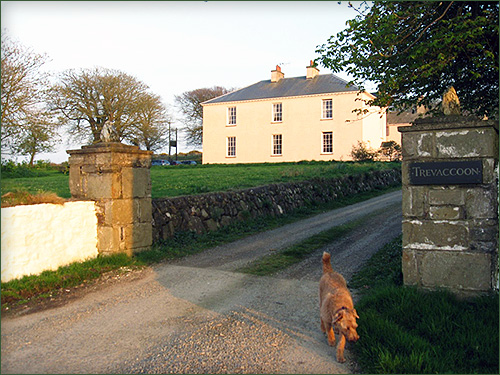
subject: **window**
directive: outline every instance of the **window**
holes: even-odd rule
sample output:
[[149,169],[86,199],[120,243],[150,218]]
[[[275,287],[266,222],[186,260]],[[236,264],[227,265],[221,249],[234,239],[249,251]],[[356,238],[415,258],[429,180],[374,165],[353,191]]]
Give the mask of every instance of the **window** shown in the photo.
[[333,117],[333,100],[331,99],[324,99],[322,102],[322,119],[332,119]]
[[325,154],[332,154],[333,152],[333,132],[329,131],[331,132],[323,132],[322,135],[322,153]]
[[272,155],[277,156],[283,155],[282,154],[282,135],[280,134],[278,135],[273,135],[273,146]]
[[228,137],[227,140],[227,157],[236,157],[236,137]]
[[274,103],[273,106],[273,122],[282,122],[282,103]]
[[228,110],[228,115],[227,124],[230,125],[236,125],[236,107],[229,107]]

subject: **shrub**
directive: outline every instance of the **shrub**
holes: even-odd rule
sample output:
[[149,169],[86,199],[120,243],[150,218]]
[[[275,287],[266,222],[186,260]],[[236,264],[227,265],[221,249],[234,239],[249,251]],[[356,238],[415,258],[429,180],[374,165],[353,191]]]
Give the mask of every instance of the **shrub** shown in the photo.
[[394,141],[390,141],[386,142],[383,142],[378,152],[380,156],[380,160],[383,159],[390,161],[400,161],[402,158],[402,153],[401,146]]
[[358,141],[357,147],[353,145],[351,153],[353,160],[358,161],[373,161],[377,158],[378,152],[368,147],[367,146],[364,142]]

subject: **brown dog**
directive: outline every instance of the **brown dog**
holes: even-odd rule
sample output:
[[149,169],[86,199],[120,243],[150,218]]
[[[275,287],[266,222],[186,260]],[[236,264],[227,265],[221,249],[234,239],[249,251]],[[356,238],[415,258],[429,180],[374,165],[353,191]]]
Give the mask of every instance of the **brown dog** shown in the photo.
[[336,346],[335,332],[341,337],[337,347],[337,362],[345,362],[344,350],[346,339],[355,343],[359,338],[356,329],[358,325],[355,318],[360,318],[354,308],[352,298],[347,286],[346,282],[342,275],[333,271],[330,259],[330,253],[324,252],[322,257],[323,269],[323,275],[321,278],[319,287],[320,295],[320,306],[321,330],[327,334],[329,346]]

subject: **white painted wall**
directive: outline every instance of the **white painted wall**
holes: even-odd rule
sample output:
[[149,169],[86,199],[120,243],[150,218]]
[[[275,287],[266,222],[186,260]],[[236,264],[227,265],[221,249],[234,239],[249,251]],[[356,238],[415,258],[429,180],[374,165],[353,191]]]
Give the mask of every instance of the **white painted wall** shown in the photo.
[[95,257],[98,255],[97,244],[97,220],[95,203],[90,201],[78,201],[76,202],[67,202],[63,205],[51,204],[23,205],[1,209],[1,281],[5,282],[25,275],[38,274],[46,270],[55,270],[61,266]]

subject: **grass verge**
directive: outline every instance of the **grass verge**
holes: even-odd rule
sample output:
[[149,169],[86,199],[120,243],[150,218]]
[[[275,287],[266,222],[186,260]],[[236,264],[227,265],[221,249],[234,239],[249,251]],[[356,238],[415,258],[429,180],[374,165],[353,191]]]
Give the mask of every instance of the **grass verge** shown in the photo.
[[334,227],[312,236],[302,241],[276,253],[263,257],[255,261],[248,265],[237,270],[239,272],[260,276],[270,275],[278,271],[286,268],[301,261],[314,251],[346,235],[364,222],[370,215],[369,216],[358,219],[339,226]]
[[362,338],[352,346],[360,365],[365,373],[493,373],[497,374],[499,370],[499,303],[498,294],[462,300],[445,291],[431,292],[402,285],[401,270],[401,238],[398,238],[378,252],[351,281],[350,286],[361,290],[362,295],[356,307],[360,316],[358,332]]
[[21,305],[26,303],[30,300],[36,299],[49,298],[60,289],[73,287],[90,282],[100,277],[103,273],[125,267],[129,268],[133,267],[137,268],[143,266],[140,262],[131,258],[125,254],[118,254],[110,256],[102,256],[82,262],[75,262],[66,266],[60,267],[55,271],[45,271],[38,275],[25,276],[21,278],[1,283],[1,298],[2,310],[6,309],[14,305]]

